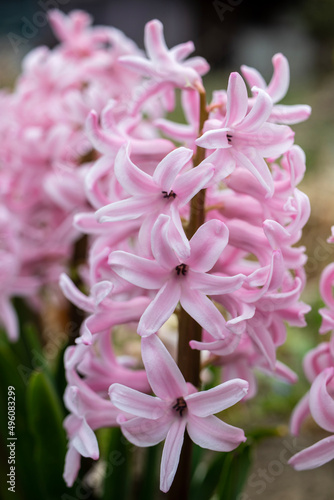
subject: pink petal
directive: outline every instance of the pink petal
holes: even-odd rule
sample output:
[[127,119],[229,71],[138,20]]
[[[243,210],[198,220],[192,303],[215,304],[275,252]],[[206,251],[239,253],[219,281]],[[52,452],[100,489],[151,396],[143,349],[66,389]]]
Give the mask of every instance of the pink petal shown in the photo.
[[144,42],[147,53],[150,59],[155,63],[161,64],[163,63],[168,64],[170,60],[169,52],[165,42],[163,31],[163,25],[159,20],[155,19],[149,22],[145,25],[145,29]]
[[334,402],[333,398],[330,394],[327,385],[333,380],[334,372],[334,367],[326,368],[322,373],[320,373],[313,383],[310,390],[310,409],[312,416],[319,426],[320,426],[329,432],[334,432]]
[[88,312],[94,312],[95,306],[94,306],[92,298],[87,296],[80,291],[75,285],[71,279],[63,272],[60,276],[59,285],[63,293],[67,299],[81,309]]
[[184,59],[195,50],[195,47],[193,41],[189,41],[175,46],[169,51],[177,61],[181,61]]
[[316,468],[328,462],[334,458],[334,436],[330,436],[320,441],[296,454],[287,462],[297,470],[306,470]]
[[248,133],[256,130],[262,126],[264,122],[266,122],[270,115],[272,108],[272,101],[268,94],[264,90],[258,89],[258,93],[256,97],[255,101],[251,109],[244,119],[238,127],[238,129]]
[[142,339],[142,356],[148,379],[154,393],[160,398],[164,400],[174,400],[188,393],[187,386],[184,377],[170,354],[159,338],[155,334]]
[[186,263],[193,269],[199,272],[205,273],[211,269],[217,261],[228,242],[229,232],[225,224],[218,220],[214,219],[202,224],[190,240],[191,254]]
[[85,234],[100,234],[104,231],[109,229],[114,225],[105,226],[107,225],[102,226],[96,219],[94,213],[80,213],[74,215],[73,220],[73,226],[81,232]]
[[170,488],[175,476],[176,471],[178,466],[179,460],[184,438],[184,433],[186,424],[186,420],[183,418],[179,418],[173,422],[167,434],[163,450],[160,472],[160,489],[166,493]]
[[242,74],[250,87],[251,88],[255,86],[256,87],[263,89],[265,89],[267,85],[261,74],[255,69],[242,64],[241,69]]
[[190,252],[190,246],[189,241],[184,231],[181,220],[180,215],[178,208],[176,204],[171,204],[170,210],[171,214],[171,222],[168,229],[169,237],[170,244],[178,258],[180,262],[185,262],[185,260],[189,258]]
[[126,67],[141,74],[147,75],[151,75],[154,70],[153,71],[154,66],[151,61],[146,59],[142,57],[136,56],[126,55],[118,58],[118,61],[121,65]]
[[184,173],[177,177],[174,183],[173,188],[179,200],[182,200],[182,205],[186,204],[193,198],[195,194],[208,185],[213,176],[215,172],[214,166],[208,163],[203,163],[189,171]]
[[94,303],[97,307],[105,298],[107,298],[109,294],[110,294],[113,288],[113,284],[109,281],[105,280],[94,284],[91,289],[91,296],[93,297]]
[[[171,270],[177,266],[180,263],[171,244],[169,237],[169,229],[171,222],[171,220],[169,216],[162,214],[160,214],[153,227],[152,232],[152,253],[159,265],[167,270]],[[187,246],[184,249],[185,254],[187,254]]]
[[238,165],[242,166],[251,172],[257,179],[260,183],[266,190],[271,197],[274,191],[274,182],[272,177],[268,166],[263,158],[254,149],[251,155],[246,156],[245,154],[240,151],[234,150],[233,155]]
[[108,156],[103,156],[98,159],[90,169],[89,169],[85,178],[85,189],[88,200],[94,208],[99,208],[106,204],[110,201],[106,195],[100,190],[98,181],[104,176],[113,171],[113,160]]
[[115,159],[115,164],[114,168],[117,179],[127,192],[128,192],[134,196],[142,195],[143,196],[147,196],[157,191],[157,187],[152,178],[152,177],[141,170],[132,162],[129,156],[130,152],[130,148],[129,145],[124,145],[119,151]]
[[245,116],[247,112],[248,106],[248,100],[247,89],[244,81],[242,77],[236,72],[232,72],[229,78],[227,93],[226,116],[226,120],[225,122],[226,126],[231,126],[239,123]]
[[333,359],[330,350],[330,345],[326,342],[322,342],[315,348],[309,351],[305,356],[303,360],[303,366],[304,372],[309,382],[312,383],[315,379],[324,369],[329,367],[333,365]]
[[138,417],[136,417],[127,421],[121,422],[121,428],[123,433],[128,440],[136,446],[143,447],[153,446],[164,440],[168,432],[171,425],[171,420],[168,415],[155,420]]
[[184,147],[179,147],[170,153],[159,163],[154,172],[153,177],[154,182],[162,188],[160,189],[170,192],[176,177],[184,166],[189,162],[193,155],[193,151]]
[[290,432],[294,435],[298,435],[302,424],[306,417],[310,415],[309,400],[309,391],[304,396],[298,403],[294,409],[292,415],[290,423]]
[[147,308],[141,317],[138,326],[137,333],[143,337],[151,335],[157,332],[173,313],[180,298],[181,290],[179,283],[173,279],[169,279],[159,291],[154,299]]
[[239,360],[232,361],[224,366],[223,374],[225,380],[231,380],[237,377],[241,377],[248,382],[249,386],[248,392],[244,399],[245,401],[250,399],[254,397],[257,392],[257,381],[251,366],[249,364],[248,360],[240,358]]
[[108,262],[112,269],[120,276],[131,283],[142,288],[151,289],[158,289],[163,286],[169,274],[154,260],[147,259],[122,251],[115,251],[110,254]]
[[224,337],[223,333],[225,329],[225,319],[221,313],[209,298],[196,290],[188,290],[185,286],[182,290],[182,294],[180,300],[181,305],[189,315],[193,318],[216,339],[220,339]]
[[112,403],[119,409],[125,412],[138,417],[148,418],[154,420],[158,419],[164,414],[166,407],[165,403],[158,398],[142,393],[131,388],[117,383],[114,384],[109,387],[109,396]]
[[189,435],[192,441],[201,447],[207,449],[226,452],[234,449],[242,442],[246,441],[246,440],[243,430],[225,423],[218,418],[212,415],[202,418],[203,417],[198,417],[190,413],[188,416],[187,429]]
[[17,341],[19,337],[19,325],[17,315],[15,310],[10,300],[4,297],[0,302],[0,322],[4,327],[8,336],[9,340],[13,342]]
[[290,384],[294,384],[298,382],[298,377],[296,373],[283,363],[277,360],[275,365],[275,369],[274,376]]
[[95,217],[97,218],[100,223],[129,220],[136,219],[148,212],[156,200],[154,197],[147,195],[149,196],[143,197],[133,197],[109,204],[101,208],[95,213]]
[[[193,340],[189,342],[190,347],[193,349],[203,350],[207,350],[219,356],[220,355],[224,356],[230,354],[235,351],[241,339],[236,335],[231,336],[226,339],[219,340],[210,342],[201,342]],[[226,369],[226,366],[223,368]],[[236,377],[231,377],[234,378]]]
[[181,99],[182,105],[186,119],[189,124],[199,124],[199,95],[197,91],[190,89],[188,89],[181,91]]
[[200,273],[195,272],[190,269],[188,273],[188,278],[189,284],[191,289],[195,289],[207,295],[219,295],[233,292],[241,287],[245,280],[245,276],[241,274],[233,276],[227,276],[211,275],[207,273]]
[[99,125],[98,115],[94,109],[88,115],[86,121],[86,132],[94,148],[98,151],[106,155],[112,155],[124,144],[125,140],[123,137],[113,136],[108,135]]
[[71,443],[66,454],[65,460],[65,464],[63,477],[68,487],[72,486],[78,474],[80,467],[81,460],[81,456],[76,449]]
[[280,124],[280,123],[290,125],[299,123],[308,119],[311,114],[312,110],[310,106],[306,105],[275,105],[270,116],[269,121],[271,121]]
[[[183,66],[191,68],[195,70],[195,72],[199,74],[199,75],[203,75],[207,73],[210,69],[210,65],[208,63],[204,58],[199,56],[195,56],[183,62]],[[199,80],[198,78],[197,82],[197,84]]]
[[272,97],[273,102],[277,102],[281,100],[286,94],[289,86],[290,77],[289,66],[287,59],[280,53],[273,55],[272,61],[274,68],[274,72],[271,80],[267,88],[267,92]]
[[294,139],[294,133],[290,127],[286,125],[282,125],[266,122],[253,137],[253,144],[261,155],[266,158],[279,156],[287,151],[292,147]]
[[99,457],[99,451],[97,439],[94,432],[91,428],[87,423],[85,419],[82,419],[81,424],[74,437],[72,443],[75,448],[82,456],[92,458],[96,461]]
[[248,326],[247,330],[246,330],[249,335],[267,360],[271,370],[275,370],[276,356],[276,350],[275,345],[271,336],[270,332],[259,323],[255,328]]
[[248,388],[248,382],[241,379],[234,379],[219,385],[209,390],[198,392],[190,395],[185,398],[189,411],[194,415],[201,417],[206,417],[224,410],[235,404],[243,398],[247,394]]
[[[227,135],[230,129],[226,128],[215,130],[211,130],[207,131],[194,142],[199,146],[208,149],[225,148],[230,148],[232,147],[228,140]],[[215,165],[215,161],[211,161],[211,156],[209,161]]]
[[334,282],[334,263],[330,263],[332,264],[327,265],[323,271],[321,275],[319,287],[321,296],[326,305],[330,308],[334,308],[333,286]]
[[162,118],[154,120],[154,125],[167,136],[172,138],[178,142],[181,142],[187,144],[188,141],[194,141],[196,135],[192,127],[188,125],[184,124],[179,124],[169,120]]
[[105,330],[110,328],[117,324],[121,324],[133,321],[138,321],[150,302],[149,297],[139,297],[126,301],[116,301],[106,310],[97,311],[97,312],[86,319],[83,324],[83,331],[88,333],[88,343],[91,343],[91,336],[97,333],[101,333]]

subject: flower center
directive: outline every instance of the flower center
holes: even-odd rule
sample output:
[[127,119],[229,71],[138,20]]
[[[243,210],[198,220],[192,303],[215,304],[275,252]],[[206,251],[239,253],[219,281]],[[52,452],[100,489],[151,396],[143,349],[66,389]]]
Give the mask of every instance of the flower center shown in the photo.
[[232,144],[232,135],[230,134],[226,134],[227,139],[229,144]]
[[172,197],[173,198],[175,199],[176,195],[177,194],[173,192],[173,191],[172,189],[169,193],[166,191],[162,191],[163,197],[164,198],[168,199]]
[[174,410],[178,412],[182,418],[182,413],[187,407],[187,405],[183,397],[179,397],[178,399],[177,397],[176,403],[173,407]]
[[189,267],[185,264],[183,263],[175,267],[175,269],[177,273],[178,277],[181,273],[184,277],[186,275],[188,268]]

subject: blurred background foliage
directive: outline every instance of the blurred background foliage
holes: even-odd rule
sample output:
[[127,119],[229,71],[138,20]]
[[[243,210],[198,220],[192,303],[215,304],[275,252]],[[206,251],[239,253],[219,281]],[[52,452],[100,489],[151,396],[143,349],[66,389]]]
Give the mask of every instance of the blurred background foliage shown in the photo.
[[[334,133],[334,0],[328,0],[274,0],[270,1],[228,0],[224,2],[134,0],[29,0],[13,0],[0,2],[0,87],[12,87],[19,72],[22,58],[32,48],[42,44],[52,47],[57,42],[40,13],[50,6],[57,6],[66,12],[80,7],[93,14],[96,24],[112,25],[122,30],[142,47],[144,23],[155,17],[164,22],[166,41],[169,46],[188,40],[194,40],[197,54],[206,57],[213,69],[204,79],[209,96],[214,89],[226,88],[229,71],[239,70],[241,64],[255,66],[268,81],[272,73],[271,58],[275,52],[283,52],[289,60],[291,69],[291,85],[284,102],[288,104],[310,104],[314,110],[309,121],[293,127],[296,133],[296,142],[305,150],[307,157],[307,173],[301,187],[311,199],[312,213],[300,243],[306,246],[308,257],[306,268],[308,284],[303,297],[312,307],[305,329],[289,329],[287,343],[280,349],[279,358],[297,372],[300,378],[299,383],[292,387],[259,374],[259,393],[257,398],[224,413],[224,420],[245,428],[248,438],[248,443],[229,455],[209,453],[195,448],[191,499],[197,500],[231,498],[242,500],[290,500],[331,500],[334,483],[331,463],[317,470],[298,473],[286,465],[286,460],[296,451],[322,437],[321,431],[309,420],[304,427],[304,435],[297,442],[288,436],[288,423],[292,408],[309,387],[301,370],[303,354],[327,337],[319,338],[320,317],[317,311],[322,305],[318,291],[319,276],[325,265],[334,260],[334,247],[327,244],[326,240],[334,223]],[[62,358],[67,342],[63,326],[53,326],[52,334],[44,335],[45,327],[41,328],[22,302],[16,302],[21,319],[21,339],[15,344],[8,343],[4,331],[0,333],[0,399],[3,410],[7,409],[7,388],[10,384],[16,388],[16,429],[18,438],[16,449],[16,498],[20,500],[40,499],[61,500],[104,498],[153,500],[165,495],[153,493],[157,490],[161,446],[138,451],[122,437],[119,431],[102,429],[98,432],[102,461],[91,469],[91,462],[85,459],[77,482],[72,489],[67,489],[61,477],[66,449],[66,437],[62,426],[65,410],[62,399],[65,383]],[[7,421],[3,416],[0,420],[1,470],[7,471]],[[0,495],[4,500],[12,498],[5,481],[0,481]],[[129,473],[131,465],[136,471],[130,482]],[[218,374],[213,370],[211,374],[214,381]]]

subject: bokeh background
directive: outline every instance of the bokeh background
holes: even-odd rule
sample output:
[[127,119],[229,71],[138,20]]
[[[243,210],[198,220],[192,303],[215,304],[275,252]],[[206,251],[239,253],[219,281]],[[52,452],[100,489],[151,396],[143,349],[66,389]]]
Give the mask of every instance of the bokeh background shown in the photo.
[[258,398],[243,407],[239,414],[234,415],[234,424],[250,428],[262,426],[267,429],[279,426],[279,436],[262,439],[256,447],[251,472],[240,500],[306,500],[311,499],[332,500],[334,488],[333,462],[317,470],[297,473],[285,463],[293,453],[325,436],[310,420],[305,426],[303,436],[296,441],[288,436],[288,425],[291,409],[308,387],[302,372],[301,365],[303,354],[322,340],[318,335],[320,320],[317,310],[322,305],[318,292],[319,275],[326,264],[334,260],[334,247],[325,243],[334,221],[334,0],[276,0],[266,1],[232,0],[221,1],[161,0],[121,0],[0,0],[0,87],[12,87],[19,73],[22,59],[29,50],[43,43],[51,47],[57,44],[44,15],[48,8],[57,7],[66,12],[75,9],[84,9],[92,14],[96,24],[114,25],[143,47],[143,29],[146,22],[155,17],[163,21],[168,47],[189,40],[194,40],[197,55],[205,56],[213,70],[203,79],[209,94],[214,89],[226,88],[229,71],[238,71],[242,63],[256,67],[268,81],[272,73],[271,57],[280,51],[289,59],[291,72],[291,85],[284,102],[288,104],[310,104],[314,110],[309,121],[293,127],[296,133],[296,142],[305,150],[307,157],[307,173],[301,187],[311,199],[312,215],[305,229],[302,242],[307,247],[308,261],[306,266],[308,285],[304,293],[304,300],[312,305],[312,311],[308,316],[308,326],[301,330],[290,329],[288,342],[281,350],[281,358],[300,374],[300,383],[292,388],[264,378],[260,380]]

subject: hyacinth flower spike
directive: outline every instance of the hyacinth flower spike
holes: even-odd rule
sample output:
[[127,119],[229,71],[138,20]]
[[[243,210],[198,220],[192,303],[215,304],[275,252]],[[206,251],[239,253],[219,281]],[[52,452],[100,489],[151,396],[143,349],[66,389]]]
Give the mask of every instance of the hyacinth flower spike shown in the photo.
[[218,451],[230,451],[236,448],[245,438],[243,430],[227,424],[213,415],[237,403],[246,395],[248,388],[248,382],[240,379],[235,379],[219,385],[207,391],[198,392],[192,384],[186,382],[175,362],[156,334],[142,339],[142,355],[149,382],[156,397],[144,394],[119,384],[112,384],[109,390],[111,402],[120,410],[134,416],[130,419],[125,416],[118,418],[123,433],[130,442],[141,447],[153,446],[160,442],[165,440],[161,463],[160,488],[163,492],[167,492],[172,484],[178,465],[184,437],[186,429],[192,441],[203,448]]

